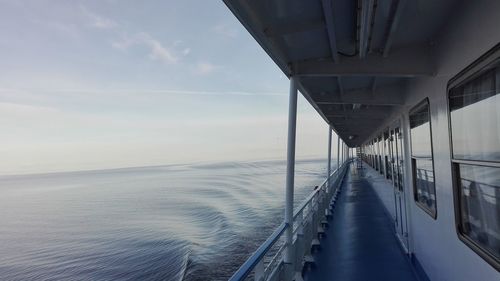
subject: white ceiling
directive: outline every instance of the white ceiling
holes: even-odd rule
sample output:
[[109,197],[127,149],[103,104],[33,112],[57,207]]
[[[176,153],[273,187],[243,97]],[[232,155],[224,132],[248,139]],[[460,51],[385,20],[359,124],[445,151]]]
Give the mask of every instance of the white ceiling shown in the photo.
[[433,76],[434,72],[433,57],[433,44],[454,7],[460,1],[446,0],[291,0],[223,0],[229,8],[287,76],[296,76],[301,92],[321,115],[335,130],[347,144],[352,147],[362,144],[384,121],[397,108],[404,105],[405,86],[408,80],[417,77]]

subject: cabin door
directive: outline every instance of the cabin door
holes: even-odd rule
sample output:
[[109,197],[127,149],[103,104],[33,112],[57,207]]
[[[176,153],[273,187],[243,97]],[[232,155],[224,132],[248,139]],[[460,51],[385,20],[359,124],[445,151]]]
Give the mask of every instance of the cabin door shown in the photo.
[[390,164],[392,172],[392,180],[394,188],[395,206],[395,212],[396,216],[395,221],[395,229],[398,236],[404,246],[408,249],[408,229],[407,214],[405,196],[406,196],[405,192],[403,176],[404,166],[402,131],[398,127],[390,131],[390,144],[391,159]]

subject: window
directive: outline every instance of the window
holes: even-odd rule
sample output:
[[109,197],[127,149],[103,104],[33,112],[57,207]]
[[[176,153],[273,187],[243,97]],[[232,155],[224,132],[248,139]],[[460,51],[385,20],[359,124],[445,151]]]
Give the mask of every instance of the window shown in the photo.
[[402,181],[403,183],[402,172],[402,137],[398,127],[390,131],[390,135],[389,139],[390,143],[389,147],[390,153],[390,158],[389,162],[390,162],[389,170],[392,177],[393,185],[397,190],[401,191],[403,190]]
[[389,132],[388,143],[388,165],[387,163],[388,169],[388,177],[392,182],[393,186],[396,186],[396,179],[397,175],[395,174],[396,172],[395,166],[396,164],[396,154],[395,145],[394,130],[390,130]]
[[374,144],[373,139],[370,143],[370,155],[371,165],[374,169],[375,168],[374,153]]
[[396,128],[395,135],[396,139],[395,144],[396,142],[397,159],[396,157],[397,163],[397,177],[398,187],[400,191],[403,191],[403,169],[404,163],[403,142],[403,138],[402,133],[401,133],[399,128]]
[[382,174],[383,176],[384,171],[382,158],[383,150],[383,139],[381,135],[380,137],[379,135],[377,144],[378,154],[378,165],[380,174]]
[[497,47],[452,80],[449,85],[448,98],[450,114],[450,120],[453,173],[454,177],[455,211],[459,237],[463,241],[498,270],[500,269],[500,60],[500,48]]
[[390,157],[390,140],[389,131],[385,131],[383,135],[384,154],[385,172],[386,179],[392,180],[392,169],[390,161],[389,163]]
[[434,173],[433,156],[431,133],[430,112],[428,99],[426,99],[410,111],[410,128],[412,167],[414,184],[414,195],[416,203],[420,207],[435,219],[437,214],[436,207],[436,199]]

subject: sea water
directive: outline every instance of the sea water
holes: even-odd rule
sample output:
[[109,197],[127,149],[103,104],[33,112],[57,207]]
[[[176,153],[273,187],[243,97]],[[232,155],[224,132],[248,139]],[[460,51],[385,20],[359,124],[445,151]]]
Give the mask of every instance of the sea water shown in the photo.
[[[258,161],[162,166],[0,177],[0,280],[226,280],[273,231],[283,220],[285,161]],[[326,159],[297,161],[295,187],[295,202],[300,203],[326,176]]]

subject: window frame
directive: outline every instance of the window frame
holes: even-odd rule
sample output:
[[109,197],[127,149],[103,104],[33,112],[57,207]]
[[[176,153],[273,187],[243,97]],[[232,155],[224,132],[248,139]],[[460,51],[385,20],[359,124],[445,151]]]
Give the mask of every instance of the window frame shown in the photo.
[[465,234],[462,227],[462,219],[461,215],[462,209],[461,199],[462,191],[460,177],[460,165],[462,164],[474,166],[478,166],[496,168],[500,168],[500,162],[479,160],[460,159],[454,157],[452,127],[451,123],[450,98],[451,89],[473,80],[479,77],[486,72],[494,64],[500,60],[500,42],[469,65],[448,81],[446,93],[446,103],[448,119],[448,125],[451,169],[452,175],[452,185],[455,220],[455,228],[458,238],[467,246],[498,271],[500,271],[500,260],[484,249],[472,239]]
[[437,202],[436,181],[434,160],[433,139],[431,113],[430,101],[428,97],[426,97],[410,109],[408,117],[410,121],[410,115],[417,109],[426,104],[428,105],[429,121],[429,131],[431,150],[432,165],[433,179],[435,202],[435,209],[433,213],[430,209],[422,203],[417,200],[417,188],[416,181],[417,179],[415,163],[416,161],[413,155],[413,140],[411,134],[411,124],[409,124],[410,134],[409,133],[410,145],[410,158],[412,173],[413,197],[415,204],[433,219],[437,221],[438,206]]

